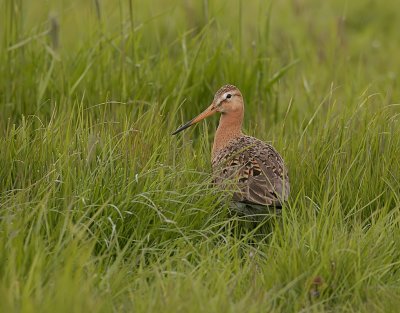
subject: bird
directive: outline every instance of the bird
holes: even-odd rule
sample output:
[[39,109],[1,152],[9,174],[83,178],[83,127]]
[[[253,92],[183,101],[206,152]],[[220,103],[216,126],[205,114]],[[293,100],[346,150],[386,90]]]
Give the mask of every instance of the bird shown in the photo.
[[255,215],[269,213],[281,214],[283,204],[288,200],[290,189],[288,171],[281,156],[272,145],[251,136],[245,135],[242,131],[242,127],[244,115],[244,100],[241,92],[236,86],[228,84],[223,86],[216,92],[211,105],[196,117],[179,127],[172,135],[175,135],[206,118],[220,112],[220,119],[215,135],[211,153],[211,161],[213,176],[213,182],[223,191],[233,185],[234,190],[230,204],[231,208],[243,215]]

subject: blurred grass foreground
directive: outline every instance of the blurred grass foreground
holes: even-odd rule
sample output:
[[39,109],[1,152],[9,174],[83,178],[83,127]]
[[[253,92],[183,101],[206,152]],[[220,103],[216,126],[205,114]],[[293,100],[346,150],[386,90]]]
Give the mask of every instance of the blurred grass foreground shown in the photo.
[[[400,4],[397,0],[377,1],[369,0],[213,1],[131,0],[55,1],[0,0],[0,312],[399,312],[400,302],[400,80]],[[210,184],[210,146],[218,119],[211,119],[174,138],[170,133],[209,104],[215,91],[225,83],[238,85],[246,100],[245,132],[272,143],[282,153],[290,172],[292,194],[281,218],[271,221],[267,232],[261,222],[255,229],[239,227],[241,221],[229,215],[226,202],[230,195],[215,191]]]

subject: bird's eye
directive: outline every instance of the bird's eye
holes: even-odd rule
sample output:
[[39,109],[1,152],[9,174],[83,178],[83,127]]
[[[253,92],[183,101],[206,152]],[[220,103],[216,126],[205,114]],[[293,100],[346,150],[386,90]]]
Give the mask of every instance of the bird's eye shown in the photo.
[[226,97],[226,99],[229,99],[233,96],[231,94],[227,94]]

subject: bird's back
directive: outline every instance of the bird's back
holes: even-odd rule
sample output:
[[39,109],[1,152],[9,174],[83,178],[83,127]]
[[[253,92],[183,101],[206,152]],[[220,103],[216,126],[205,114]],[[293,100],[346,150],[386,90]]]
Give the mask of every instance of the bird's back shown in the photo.
[[212,162],[214,181],[219,186],[224,189],[231,188],[227,185],[233,184],[236,191],[234,192],[233,201],[241,204],[259,207],[281,207],[283,203],[288,199],[290,188],[288,174],[282,158],[276,150],[270,145],[256,138],[249,136],[243,135],[232,140],[223,148],[215,153]]

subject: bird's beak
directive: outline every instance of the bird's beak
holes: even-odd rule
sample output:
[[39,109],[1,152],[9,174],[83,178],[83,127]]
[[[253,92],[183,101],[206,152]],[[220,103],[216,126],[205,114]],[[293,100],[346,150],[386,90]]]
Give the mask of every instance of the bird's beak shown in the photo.
[[208,108],[196,117],[188,122],[179,127],[176,131],[173,132],[172,135],[178,134],[180,132],[186,129],[204,119],[216,113],[217,112],[217,108],[215,104],[214,105],[214,101]]

